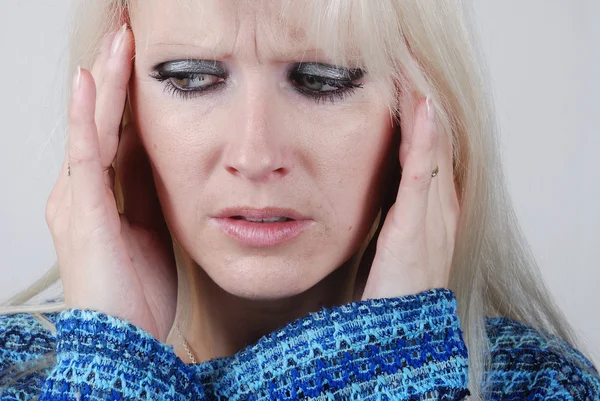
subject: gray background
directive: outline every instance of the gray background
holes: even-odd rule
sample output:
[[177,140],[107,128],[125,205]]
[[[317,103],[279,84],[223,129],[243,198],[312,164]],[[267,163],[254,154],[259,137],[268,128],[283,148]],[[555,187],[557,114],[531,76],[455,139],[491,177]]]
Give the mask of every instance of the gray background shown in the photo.
[[[600,2],[595,0],[475,0],[477,20],[492,74],[499,119],[501,124],[505,167],[516,209],[542,268],[544,277],[558,302],[580,334],[596,363],[600,363],[600,170],[598,166],[600,143],[598,119],[600,87]],[[63,87],[67,53],[67,26],[70,1],[3,0],[0,15],[0,78],[0,120],[2,124],[0,139],[0,250],[4,259],[0,267],[0,299],[5,299],[42,274],[56,260],[52,241],[44,219],[45,202],[56,178],[62,157],[65,123]]]

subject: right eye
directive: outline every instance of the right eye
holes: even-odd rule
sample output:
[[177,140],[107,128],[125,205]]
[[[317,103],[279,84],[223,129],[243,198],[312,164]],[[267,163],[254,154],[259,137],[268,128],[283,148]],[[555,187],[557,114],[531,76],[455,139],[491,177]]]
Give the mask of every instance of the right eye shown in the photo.
[[176,76],[168,78],[169,83],[179,90],[185,91],[202,90],[213,85],[218,83],[224,81],[224,79],[213,75],[203,74],[189,74],[185,76],[182,73],[181,76]]
[[164,89],[172,95],[184,98],[203,94],[224,84],[228,74],[222,64],[218,61],[204,60],[177,60],[162,63],[154,67],[153,71],[150,76],[160,82],[164,82]]

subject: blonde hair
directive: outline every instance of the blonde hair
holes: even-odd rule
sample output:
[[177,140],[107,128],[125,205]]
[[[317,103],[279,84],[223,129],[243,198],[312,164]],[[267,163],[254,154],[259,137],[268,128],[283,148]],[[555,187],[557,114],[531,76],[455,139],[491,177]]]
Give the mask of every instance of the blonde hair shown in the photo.
[[[475,32],[470,5],[460,0],[349,0],[345,1],[308,0],[294,3],[295,15],[306,16],[305,29],[333,58],[344,59],[348,54],[347,44],[351,44],[368,72],[390,77],[390,88],[408,88],[417,93],[431,95],[437,104],[436,117],[441,134],[451,136],[454,147],[454,173],[461,197],[461,215],[455,248],[450,286],[457,298],[464,337],[469,351],[470,369],[469,387],[476,398],[486,391],[480,388],[489,357],[485,327],[485,316],[501,316],[520,321],[542,332],[560,337],[574,346],[575,339],[564,317],[555,305],[543,284],[535,261],[518,224],[508,195],[499,155],[498,131],[487,70]],[[119,27],[131,0],[112,0],[95,2],[81,1],[76,9],[72,34],[71,73],[77,64],[90,69],[97,52],[102,35]],[[48,277],[10,301],[10,305],[19,305],[41,291],[48,283],[59,279],[56,265]],[[45,305],[27,308],[6,306],[1,312],[37,312],[61,309],[63,305]],[[399,116],[397,96],[390,96],[390,108],[394,115]],[[290,17],[285,11],[291,5],[291,0],[283,0],[281,17]]]

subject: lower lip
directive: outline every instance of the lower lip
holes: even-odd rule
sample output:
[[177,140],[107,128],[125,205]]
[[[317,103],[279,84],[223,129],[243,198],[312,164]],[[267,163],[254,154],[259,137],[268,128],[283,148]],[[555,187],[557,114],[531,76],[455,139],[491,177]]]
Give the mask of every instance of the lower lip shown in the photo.
[[225,218],[216,218],[214,219],[225,234],[243,244],[252,247],[272,247],[280,245],[290,241],[299,236],[310,224],[312,220],[293,220],[284,222],[262,223],[256,223],[241,219]]

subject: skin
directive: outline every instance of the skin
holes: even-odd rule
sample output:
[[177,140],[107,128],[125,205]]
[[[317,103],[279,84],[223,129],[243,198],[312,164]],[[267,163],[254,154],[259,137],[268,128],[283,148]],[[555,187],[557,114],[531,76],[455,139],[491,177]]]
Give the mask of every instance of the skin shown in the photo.
[[[48,202],[46,217],[54,239],[68,307],[93,309],[128,320],[164,342],[179,343],[171,336],[177,301],[192,310],[184,334],[199,361],[230,355],[289,321],[326,306],[362,299],[400,296],[447,285],[459,212],[458,201],[452,177],[451,147],[448,138],[436,134],[434,102],[417,97],[417,109],[409,108],[411,91],[402,91],[402,140],[399,148],[387,106],[381,97],[383,83],[366,75],[360,79],[361,86],[334,102],[318,102],[300,93],[287,72],[298,62],[330,63],[323,51],[301,52],[314,44],[282,39],[294,28],[278,25],[248,3],[243,10],[225,7],[223,2],[207,2],[203,9],[181,8],[156,0],[148,0],[148,7],[131,10],[131,28],[106,36],[103,49],[91,72],[80,69],[75,76],[70,112],[69,150],[60,176]],[[223,234],[210,220],[219,211],[232,206],[293,208],[312,222],[302,235],[290,243],[266,249],[243,246]],[[229,72],[223,86],[199,96],[183,99],[167,92],[154,73],[156,64],[183,59],[219,60]],[[357,282],[358,261],[381,204],[381,197],[394,157],[398,157],[404,170],[396,202],[384,222],[366,284]],[[181,250],[180,271],[190,290],[185,298],[177,299],[177,281],[171,241]],[[117,212],[114,191],[113,161],[125,192],[123,213]],[[119,125],[128,90],[133,123],[119,136]],[[186,361],[185,351],[176,346],[176,353]],[[436,164],[440,171],[436,178],[430,176]],[[356,297],[356,285],[365,289]],[[208,76],[210,85],[220,81]]]

